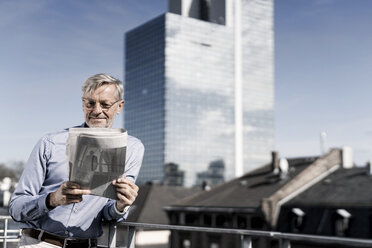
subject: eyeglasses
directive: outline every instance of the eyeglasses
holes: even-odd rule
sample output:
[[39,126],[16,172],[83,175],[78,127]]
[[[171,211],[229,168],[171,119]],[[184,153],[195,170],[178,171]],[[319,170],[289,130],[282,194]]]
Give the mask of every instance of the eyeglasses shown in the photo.
[[106,102],[97,102],[91,99],[83,98],[82,99],[84,102],[84,107],[89,110],[94,109],[97,103],[98,103],[100,107],[103,111],[107,111],[115,104],[121,101],[121,99],[118,100],[113,103],[110,104]]

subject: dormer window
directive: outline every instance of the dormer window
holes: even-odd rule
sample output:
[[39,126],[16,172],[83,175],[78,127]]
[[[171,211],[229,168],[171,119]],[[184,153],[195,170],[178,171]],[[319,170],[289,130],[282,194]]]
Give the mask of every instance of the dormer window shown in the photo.
[[349,229],[350,221],[350,220],[352,216],[347,210],[343,209],[337,209],[336,214],[334,225],[334,234],[337,236],[347,236],[347,233]]
[[291,209],[290,228],[291,232],[297,233],[301,231],[304,223],[304,216],[306,215],[304,211],[299,208],[293,208]]

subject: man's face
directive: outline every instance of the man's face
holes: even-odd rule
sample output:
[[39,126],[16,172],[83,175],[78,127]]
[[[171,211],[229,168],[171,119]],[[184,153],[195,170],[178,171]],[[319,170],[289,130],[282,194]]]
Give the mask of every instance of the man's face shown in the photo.
[[94,92],[83,95],[83,108],[85,119],[86,124],[90,127],[98,127],[103,128],[112,127],[113,122],[115,115],[120,113],[124,105],[124,101],[117,98],[116,93],[116,89],[115,85],[111,84],[106,84],[108,85],[103,85],[95,90]]

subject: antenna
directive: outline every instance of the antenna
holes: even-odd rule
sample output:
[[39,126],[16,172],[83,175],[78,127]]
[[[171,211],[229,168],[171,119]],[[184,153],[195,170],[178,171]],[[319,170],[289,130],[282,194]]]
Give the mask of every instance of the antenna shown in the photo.
[[320,145],[321,153],[323,156],[326,152],[326,146],[327,136],[326,131],[325,133],[324,131],[320,133]]

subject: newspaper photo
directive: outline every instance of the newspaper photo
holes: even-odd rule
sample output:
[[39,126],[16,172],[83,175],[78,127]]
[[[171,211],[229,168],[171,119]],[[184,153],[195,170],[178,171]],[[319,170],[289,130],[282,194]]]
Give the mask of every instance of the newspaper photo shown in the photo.
[[69,128],[69,135],[66,146],[66,154],[69,168],[69,180],[78,184],[83,188],[91,190],[91,194],[113,199],[117,199],[115,186],[112,184],[112,180],[120,178],[123,174],[125,169],[125,165],[127,142],[127,133],[125,129],[113,128]]

